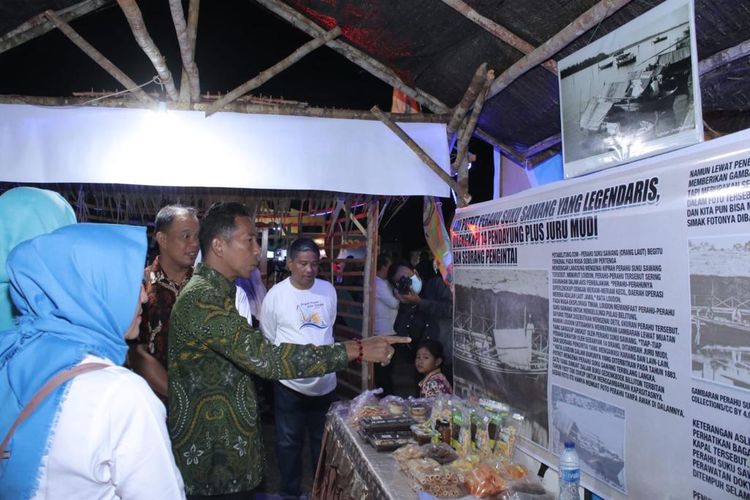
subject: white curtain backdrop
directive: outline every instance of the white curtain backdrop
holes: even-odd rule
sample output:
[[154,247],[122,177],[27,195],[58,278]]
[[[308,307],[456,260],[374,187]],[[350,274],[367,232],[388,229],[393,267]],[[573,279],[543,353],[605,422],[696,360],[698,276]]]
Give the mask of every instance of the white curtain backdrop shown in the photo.
[[[218,113],[206,119],[202,112],[80,107],[61,108],[0,104],[0,181],[39,183],[77,182],[177,186],[323,190],[382,195],[416,195],[449,196],[448,186],[432,171],[397,137],[379,121],[229,113]],[[445,171],[449,170],[449,156],[445,124],[405,123],[400,125]]]

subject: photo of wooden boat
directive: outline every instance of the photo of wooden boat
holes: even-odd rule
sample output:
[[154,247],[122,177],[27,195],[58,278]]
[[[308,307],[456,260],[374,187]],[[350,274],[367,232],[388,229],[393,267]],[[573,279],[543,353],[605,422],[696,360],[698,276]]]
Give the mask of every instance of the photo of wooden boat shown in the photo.
[[609,68],[613,66],[613,63],[614,61],[610,59],[610,60],[599,65],[598,67],[600,70]]
[[632,64],[636,62],[636,56],[632,52],[628,52],[620,55],[616,57],[616,64],[618,68],[624,66]]

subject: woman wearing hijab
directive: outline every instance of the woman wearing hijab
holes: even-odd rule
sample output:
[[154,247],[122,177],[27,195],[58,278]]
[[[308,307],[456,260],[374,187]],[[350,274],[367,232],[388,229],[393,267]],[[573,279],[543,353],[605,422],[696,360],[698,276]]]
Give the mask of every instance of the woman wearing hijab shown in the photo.
[[10,297],[8,277],[5,271],[5,264],[7,256],[16,245],[24,241],[39,235],[48,233],[60,227],[71,224],[76,222],[74,211],[65,199],[56,192],[29,187],[19,187],[7,191],[0,196],[0,262],[0,332],[13,327],[14,314]]
[[6,436],[13,423],[41,387],[58,374],[78,365],[100,364],[104,366],[77,376],[53,390],[14,431],[8,443],[6,457],[0,458],[0,499],[47,499],[184,498],[183,482],[173,458],[165,423],[165,409],[142,378],[121,367],[127,351],[125,339],[137,336],[144,293],[142,285],[143,267],[146,253],[145,228],[99,224],[74,224],[19,244],[8,257],[7,266],[13,301],[19,312],[16,328],[0,334],[0,439]]

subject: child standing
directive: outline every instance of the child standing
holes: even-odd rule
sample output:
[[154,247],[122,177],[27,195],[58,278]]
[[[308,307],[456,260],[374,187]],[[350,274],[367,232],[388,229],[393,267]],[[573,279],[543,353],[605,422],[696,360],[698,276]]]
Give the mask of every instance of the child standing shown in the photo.
[[443,363],[443,348],[439,341],[432,340],[427,340],[419,345],[416,353],[415,366],[418,372],[424,376],[423,380],[419,383],[420,393],[420,397],[432,397],[441,394],[452,394],[452,388],[449,381],[441,371],[440,365]]

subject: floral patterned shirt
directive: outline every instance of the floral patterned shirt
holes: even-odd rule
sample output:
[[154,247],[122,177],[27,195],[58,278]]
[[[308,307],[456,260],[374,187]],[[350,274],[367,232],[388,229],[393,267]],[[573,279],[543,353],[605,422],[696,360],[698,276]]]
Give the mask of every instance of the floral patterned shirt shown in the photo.
[[420,391],[420,397],[433,397],[442,394],[452,394],[453,392],[449,381],[442,373],[439,368],[437,368],[431,372],[419,383]]
[[264,457],[255,388],[249,373],[270,379],[285,379],[320,376],[325,373],[345,368],[348,362],[345,347],[341,344],[322,346],[283,344],[276,346],[266,341],[261,332],[251,327],[235,308],[235,284],[205,264],[198,264],[192,278],[180,294],[173,309],[168,354],[169,411],[168,426],[176,461],[181,471],[188,495],[218,495],[252,490],[261,480],[264,467]]
[[162,269],[157,256],[151,265],[145,268],[144,274],[147,288],[148,301],[142,307],[142,319],[137,343],[146,345],[150,354],[154,357],[167,369],[167,354],[168,336],[170,324],[170,314],[178,295],[183,287],[192,276],[193,270],[189,270],[184,280],[180,283],[170,280]]

